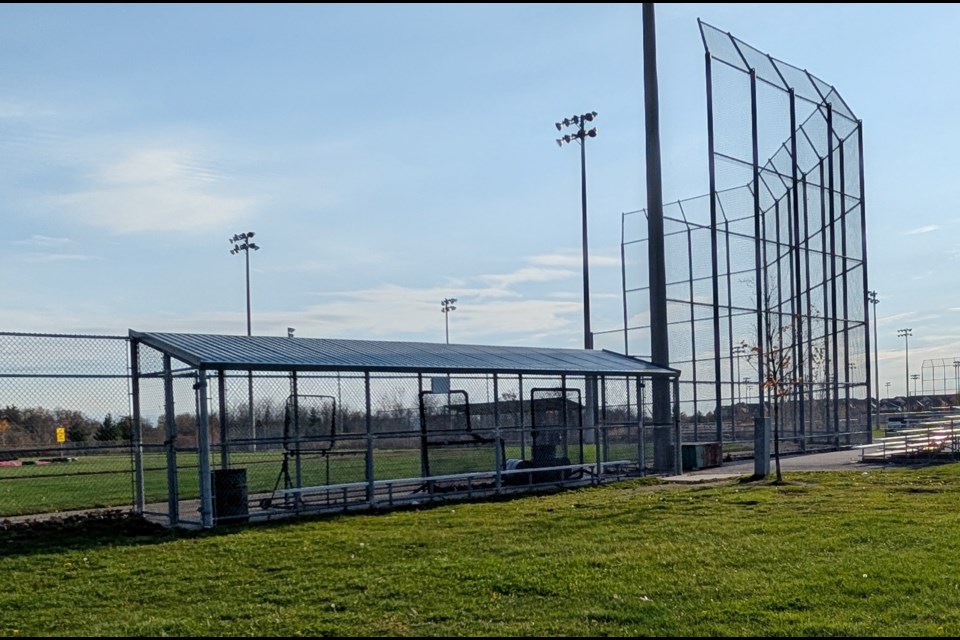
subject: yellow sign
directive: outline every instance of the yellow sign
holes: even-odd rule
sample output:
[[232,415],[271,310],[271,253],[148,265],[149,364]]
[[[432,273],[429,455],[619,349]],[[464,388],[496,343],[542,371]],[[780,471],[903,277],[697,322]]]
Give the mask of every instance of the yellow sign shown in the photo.
[[65,431],[66,431],[64,427],[56,427],[56,438],[58,443],[64,443],[66,439],[66,435]]

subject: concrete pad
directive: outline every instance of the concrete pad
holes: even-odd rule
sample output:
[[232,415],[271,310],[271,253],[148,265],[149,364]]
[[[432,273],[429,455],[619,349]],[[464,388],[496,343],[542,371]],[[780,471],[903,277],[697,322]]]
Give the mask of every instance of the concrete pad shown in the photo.
[[[781,468],[783,472],[798,471],[862,471],[887,467],[890,463],[874,462],[863,462],[861,451],[853,449],[842,449],[844,450],[802,454],[781,455]],[[726,462],[720,467],[685,472],[682,477],[691,476],[732,475],[736,476],[753,475],[754,471],[754,459],[746,459],[730,462]],[[775,462],[771,454],[770,469],[772,475],[775,469]]]

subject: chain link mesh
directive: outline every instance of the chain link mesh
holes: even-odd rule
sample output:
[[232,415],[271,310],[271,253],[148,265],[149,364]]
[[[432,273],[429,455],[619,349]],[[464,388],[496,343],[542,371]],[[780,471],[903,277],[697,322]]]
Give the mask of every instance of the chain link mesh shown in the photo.
[[[643,383],[635,377],[614,377],[302,372],[201,371],[146,345],[120,337],[0,334],[0,407],[0,517],[108,507],[133,508],[177,524],[204,524],[203,486],[210,486],[216,523],[320,510],[393,505],[569,484],[592,483],[646,473],[669,471],[656,465],[656,448],[677,445],[673,425],[652,425]],[[64,428],[64,443],[56,442],[58,426]],[[136,353],[136,368],[129,367],[130,352]]]
[[[708,439],[724,443],[725,452],[752,452],[755,418],[763,412],[777,420],[784,450],[805,450],[863,442],[869,437],[868,339],[860,124],[834,89],[808,73],[762,53],[726,33],[704,24],[701,31],[710,57],[707,68],[712,100],[708,110],[713,139],[712,174],[717,188],[712,194],[664,205],[668,329],[671,365],[681,370],[680,415],[685,439]],[[646,211],[622,215],[625,322],[621,342],[633,356],[650,357]],[[761,389],[760,363],[767,386]]]

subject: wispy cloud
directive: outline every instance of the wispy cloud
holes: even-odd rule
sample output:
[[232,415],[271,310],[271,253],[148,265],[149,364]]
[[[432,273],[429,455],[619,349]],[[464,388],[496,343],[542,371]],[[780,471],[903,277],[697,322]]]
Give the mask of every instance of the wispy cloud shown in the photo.
[[95,260],[99,259],[95,256],[80,254],[69,254],[43,253],[36,252],[23,255],[23,261],[31,263],[71,262],[82,262]]
[[158,231],[187,231],[228,226],[249,216],[256,203],[253,199],[217,193],[217,188],[226,180],[224,176],[196,154],[187,151],[167,149],[141,149],[100,168],[89,178],[94,188],[56,198],[54,204],[87,223],[119,234]]
[[16,244],[48,248],[63,246],[71,243],[72,242],[69,238],[53,237],[35,234],[27,239],[13,241]]
[[879,326],[906,319],[916,319],[917,313],[913,311],[908,311],[900,313],[886,316],[878,316],[877,323]]
[[[528,257],[527,261],[531,264],[538,266],[561,268],[577,268],[582,266],[582,255],[578,254],[548,254]],[[620,262],[619,258],[600,254],[593,254],[589,256],[589,263],[591,267],[612,266],[620,266]]]
[[940,229],[940,225],[927,225],[925,226],[919,227],[908,231],[907,234],[910,235],[920,234],[932,232]]
[[[382,339],[444,341],[445,322],[439,311],[439,300],[449,293],[445,288],[414,288],[388,285],[369,289],[328,294],[323,302],[295,311],[257,313],[254,318],[254,333],[264,335],[285,335],[286,327],[295,327],[297,337],[348,337],[360,339]],[[451,342],[468,343],[506,343],[532,344],[549,339],[553,344],[569,341],[571,347],[576,347],[582,338],[578,324],[582,308],[579,301],[516,298],[488,299],[481,304],[478,297],[486,290],[469,290],[457,293],[457,309],[449,317]],[[239,312],[208,314],[186,320],[180,316],[152,315],[148,323],[151,328],[161,324],[160,330],[177,330],[223,332],[225,327],[243,328],[243,313]]]
[[[580,276],[582,265],[582,255],[557,253],[531,256],[524,259],[529,265],[504,274],[486,274],[477,277],[482,282],[487,283],[498,289],[506,289],[524,283],[539,283],[563,280]],[[619,259],[603,255],[590,256],[590,267],[619,266]]]
[[478,278],[482,281],[488,282],[499,288],[507,288],[514,285],[527,282],[544,282],[560,280],[576,276],[577,272],[572,270],[534,267],[526,267],[506,274],[482,275]]

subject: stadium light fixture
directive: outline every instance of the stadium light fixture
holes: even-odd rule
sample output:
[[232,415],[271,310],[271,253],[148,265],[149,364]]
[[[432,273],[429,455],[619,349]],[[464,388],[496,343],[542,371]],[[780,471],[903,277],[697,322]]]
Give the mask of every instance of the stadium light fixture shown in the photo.
[[907,403],[909,407],[909,382],[910,378],[909,367],[909,337],[912,336],[912,328],[903,328],[898,330],[898,337],[903,337],[905,340],[905,364],[906,376],[905,381],[906,385],[905,394],[907,398]]
[[445,324],[446,344],[449,344],[449,313],[457,308],[453,305],[457,302],[457,298],[446,298],[441,301],[441,309],[445,319]]
[[[231,236],[230,241],[233,246],[230,251],[233,256],[242,252],[245,254],[246,278],[246,310],[247,336],[251,336],[251,306],[250,283],[250,261],[249,254],[250,250],[259,250],[259,246],[250,241],[256,234],[252,231]],[[251,438],[253,439],[252,450],[256,451],[256,428],[253,401],[253,392],[252,371],[248,371],[248,409]]]
[[575,141],[580,143],[581,159],[582,249],[583,291],[584,326],[584,349],[593,349],[593,337],[591,329],[590,314],[588,239],[585,153],[585,140],[589,137],[593,138],[597,136],[597,127],[586,130],[585,123],[593,121],[597,116],[597,111],[587,113],[566,118],[555,124],[559,132],[570,125],[577,127],[575,132],[556,139],[558,146]]

